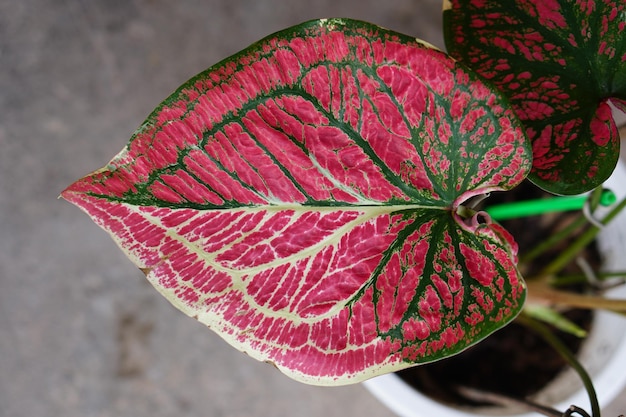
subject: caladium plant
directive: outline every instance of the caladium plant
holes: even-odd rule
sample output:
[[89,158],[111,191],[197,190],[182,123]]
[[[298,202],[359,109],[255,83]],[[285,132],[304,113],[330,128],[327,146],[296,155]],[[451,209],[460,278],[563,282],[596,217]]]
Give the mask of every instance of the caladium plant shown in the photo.
[[626,2],[612,0],[590,1],[558,0],[447,0],[444,12],[444,33],[448,52],[494,84],[508,97],[525,127],[533,146],[533,168],[529,177],[534,183],[548,191],[558,194],[577,194],[588,191],[602,184],[614,170],[619,156],[619,136],[608,102],[626,111]]
[[362,22],[343,19],[311,21],[274,34],[192,78],[156,108],[112,162],[69,186],[61,195],[84,210],[99,224],[173,305],[216,331],[230,344],[259,360],[268,361],[296,380],[316,384],[344,384],[458,353],[513,320],[523,305],[526,287],[516,268],[516,245],[505,230],[468,204],[472,197],[496,190],[508,190],[521,182],[531,169],[531,147],[515,114],[501,94],[447,55],[418,40]]

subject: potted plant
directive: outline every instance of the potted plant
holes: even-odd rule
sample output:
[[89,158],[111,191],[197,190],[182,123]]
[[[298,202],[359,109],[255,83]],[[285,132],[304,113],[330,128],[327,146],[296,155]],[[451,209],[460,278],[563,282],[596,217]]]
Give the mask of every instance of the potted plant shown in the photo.
[[[600,110],[571,123],[557,115],[582,104],[583,95],[547,94],[544,89],[560,80],[527,81],[539,94],[531,104],[517,104],[494,78],[470,69],[424,42],[367,23],[344,19],[323,19],[305,23],[273,34],[186,82],[152,112],[123,149],[108,165],[70,185],[61,196],[78,206],[103,227],[156,288],[177,308],[207,325],[235,347],[302,382],[325,385],[356,383],[378,375],[452,356],[481,341],[520,315],[527,297],[527,287],[517,267],[517,245],[510,234],[475,203],[489,192],[512,190],[528,176],[537,184],[556,193],[573,194],[597,189],[614,168],[618,146],[615,126],[603,103]],[[536,121],[542,93],[554,101],[553,119]],[[545,284],[550,272],[537,281],[535,294],[551,301],[555,291]],[[454,23],[448,29],[464,50],[461,25]],[[610,58],[601,68],[616,77],[620,63]],[[564,131],[573,132],[577,140],[562,144]],[[505,67],[499,60],[484,67]]]

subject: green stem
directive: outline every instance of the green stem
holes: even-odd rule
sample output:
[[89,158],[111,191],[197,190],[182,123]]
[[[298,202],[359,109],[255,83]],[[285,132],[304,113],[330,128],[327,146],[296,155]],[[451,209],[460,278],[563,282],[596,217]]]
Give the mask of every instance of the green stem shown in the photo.
[[[526,263],[531,261],[564,240],[568,238],[576,231],[588,223],[586,216],[581,213],[574,221],[564,228],[543,241],[528,252],[520,256],[520,263]],[[607,190],[603,190],[601,187],[597,187],[587,198],[590,206],[590,212],[593,213],[599,204],[607,205],[613,203],[615,199],[615,195],[611,192]],[[553,199],[545,199],[539,201],[544,201],[548,200],[548,202]]]
[[626,313],[626,300],[620,299],[612,299],[601,296],[578,294],[553,288],[546,280],[538,279],[527,281],[528,295],[527,303],[534,302],[540,304],[550,303],[554,305],[588,309],[602,309],[622,314]]
[[588,222],[584,215],[579,215],[574,221],[564,228],[543,241],[528,252],[520,256],[520,263],[527,263],[531,261],[556,245],[569,237],[577,230],[583,227]]
[[[588,277],[584,274],[571,274],[555,277],[549,283],[554,286],[563,286],[588,282]],[[626,271],[619,271],[615,272],[597,272],[596,277],[600,281],[607,280],[611,278],[626,278]]]
[[589,375],[582,365],[572,353],[552,332],[547,326],[521,313],[517,320],[521,322],[541,335],[568,363],[579,375],[588,394],[591,405],[592,417],[600,417],[601,415],[599,404],[593,383]]
[[[541,275],[548,277],[555,275],[577,256],[583,248],[593,241],[600,230],[597,226],[592,226],[580,236],[569,246],[552,262],[544,269]],[[620,212],[626,205],[626,197],[608,213],[601,221],[603,225],[607,224],[620,213]]]

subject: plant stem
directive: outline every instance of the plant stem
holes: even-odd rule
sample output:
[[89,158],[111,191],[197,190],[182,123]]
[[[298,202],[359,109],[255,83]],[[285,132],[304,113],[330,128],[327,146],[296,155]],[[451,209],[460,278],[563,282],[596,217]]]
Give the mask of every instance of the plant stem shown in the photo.
[[554,309],[547,306],[530,303],[526,303],[524,307],[524,313],[528,316],[534,319],[548,324],[557,329],[580,338],[587,336],[587,331],[576,324]]
[[581,364],[571,352],[552,332],[547,326],[521,313],[517,320],[518,320],[541,335],[569,364],[579,375],[588,394],[591,405],[592,417],[600,417],[601,413],[593,383],[589,375]]
[[[524,263],[529,262],[553,247],[560,242],[571,236],[575,231],[581,228],[588,223],[588,219],[584,214],[580,214],[573,222],[563,229],[554,234],[529,251],[528,253],[521,255],[520,262]],[[607,205],[615,200],[615,195],[611,192],[607,193],[602,187],[598,187],[588,196],[587,201],[590,208],[590,212],[593,212],[599,204]]]
[[[541,275],[548,278],[556,274],[560,271],[586,246],[593,241],[600,230],[597,226],[592,226],[580,236],[553,261],[543,270]],[[626,197],[608,213],[600,222],[605,225],[615,218],[626,205]]]
[[587,224],[587,218],[583,215],[579,215],[574,221],[564,228],[543,241],[528,252],[520,256],[520,263],[526,263],[531,261],[546,251],[567,238],[575,231]]
[[610,299],[600,296],[586,295],[573,293],[552,288],[548,282],[544,280],[531,280],[527,281],[529,302],[539,304],[552,303],[558,305],[580,308],[591,309],[603,309],[619,313],[626,313],[626,300],[616,299]]
[[[561,286],[582,283],[589,281],[585,274],[570,274],[554,277],[549,283],[554,286]],[[615,272],[600,272],[596,273],[596,277],[597,277],[599,281],[603,281],[607,280],[611,278],[626,278],[626,271],[617,271]]]

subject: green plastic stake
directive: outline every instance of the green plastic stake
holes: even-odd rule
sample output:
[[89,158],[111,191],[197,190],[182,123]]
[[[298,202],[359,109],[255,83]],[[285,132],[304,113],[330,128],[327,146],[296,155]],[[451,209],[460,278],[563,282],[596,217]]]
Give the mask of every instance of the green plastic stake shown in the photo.
[[[492,219],[497,220],[502,220],[539,215],[546,213],[579,210],[583,208],[588,199],[588,195],[582,195],[578,196],[556,197],[542,199],[530,200],[518,202],[495,205],[485,209]],[[604,189],[600,199],[600,205],[605,206],[609,206],[613,204],[617,201],[616,195],[610,190]]]

